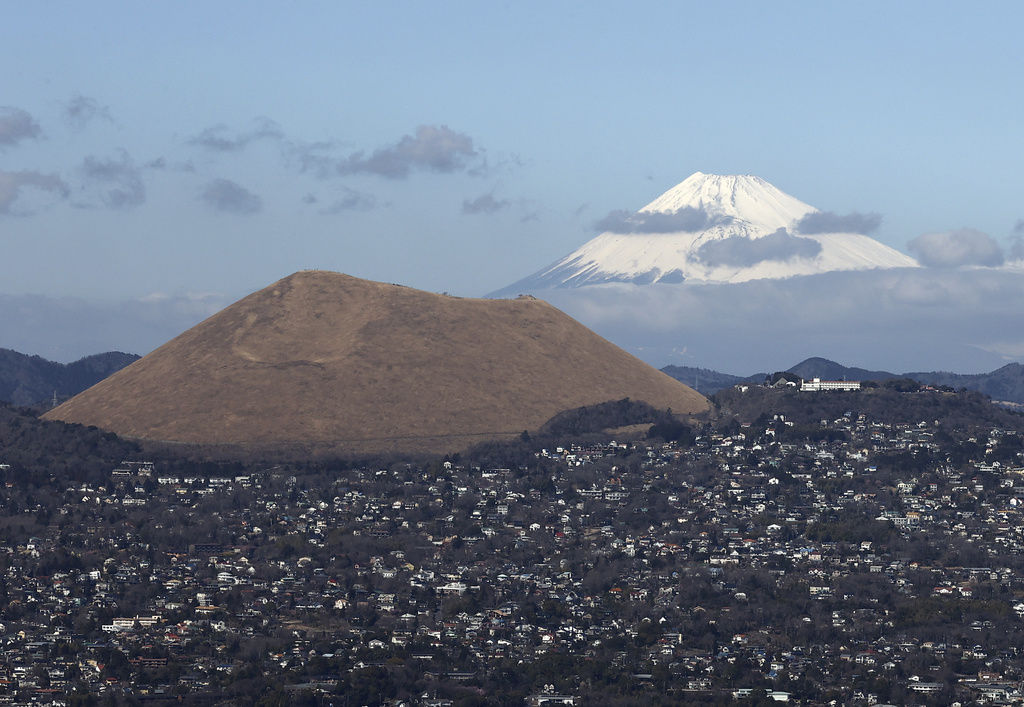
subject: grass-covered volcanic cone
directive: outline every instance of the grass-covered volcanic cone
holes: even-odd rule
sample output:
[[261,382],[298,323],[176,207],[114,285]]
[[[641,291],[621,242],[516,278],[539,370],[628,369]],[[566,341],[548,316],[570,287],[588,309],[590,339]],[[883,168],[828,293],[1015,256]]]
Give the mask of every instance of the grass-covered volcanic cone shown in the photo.
[[256,447],[301,444],[359,451],[457,449],[478,440],[532,431],[562,410],[627,397],[682,414],[704,413],[709,404],[701,395],[608,342],[550,305],[531,298],[512,300],[463,299],[321,271],[300,271],[237,302],[45,415],[49,418],[95,426],[125,436],[202,445],[237,444]]

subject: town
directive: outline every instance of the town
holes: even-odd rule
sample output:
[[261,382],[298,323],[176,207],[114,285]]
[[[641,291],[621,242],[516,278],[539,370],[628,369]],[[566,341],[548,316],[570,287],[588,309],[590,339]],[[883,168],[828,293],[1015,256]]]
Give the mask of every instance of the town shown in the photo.
[[[63,427],[10,411],[0,442],[0,704],[93,704],[424,705],[922,704],[1011,704],[1024,702],[1024,532],[1024,417],[997,408],[976,392],[930,389],[899,380],[854,391],[740,387],[717,395],[718,417],[697,424],[631,425],[608,433],[518,439],[432,460],[200,461],[152,453],[94,430],[72,426],[77,441],[57,455],[52,438]],[[46,454],[29,452],[48,439]]]

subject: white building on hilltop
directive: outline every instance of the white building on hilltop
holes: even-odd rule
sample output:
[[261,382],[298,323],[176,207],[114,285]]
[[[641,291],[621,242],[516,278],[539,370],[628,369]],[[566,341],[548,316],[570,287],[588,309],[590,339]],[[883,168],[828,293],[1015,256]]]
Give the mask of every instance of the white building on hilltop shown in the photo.
[[802,381],[800,389],[803,392],[813,392],[839,390],[842,391],[851,391],[860,390],[862,384],[858,381],[823,381],[819,378],[815,378],[809,381],[805,380]]

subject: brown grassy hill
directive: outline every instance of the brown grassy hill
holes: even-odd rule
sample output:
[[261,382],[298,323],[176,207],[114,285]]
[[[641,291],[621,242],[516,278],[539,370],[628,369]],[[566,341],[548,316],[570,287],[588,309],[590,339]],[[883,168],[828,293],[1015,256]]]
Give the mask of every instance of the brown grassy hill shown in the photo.
[[709,403],[696,392],[631,356],[550,305],[531,298],[512,300],[461,299],[322,271],[304,271],[292,275],[237,302],[47,414],[47,418],[80,423],[139,438],[197,444],[238,444],[257,447],[298,444],[352,451],[453,450],[487,437],[502,437],[536,429],[555,414],[569,408],[628,397],[682,414],[704,413]]

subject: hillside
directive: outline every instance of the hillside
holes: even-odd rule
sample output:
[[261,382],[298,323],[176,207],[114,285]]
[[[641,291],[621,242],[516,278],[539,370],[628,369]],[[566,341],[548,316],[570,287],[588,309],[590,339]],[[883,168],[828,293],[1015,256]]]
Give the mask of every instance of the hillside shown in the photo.
[[[785,370],[806,378],[816,377],[826,380],[839,380],[882,381],[903,376],[933,386],[946,386],[980,392],[998,402],[1024,406],[1024,365],[1012,363],[989,373],[979,374],[959,374],[947,372],[910,372],[901,374],[850,367],[822,358],[812,357]],[[766,375],[760,373],[749,376],[742,376],[720,373],[712,370],[678,366],[666,366],[660,370],[674,378],[690,385],[703,395],[711,396],[724,389],[740,383],[762,383]]]
[[88,356],[67,365],[49,361],[39,356],[31,356],[8,349],[0,349],[0,401],[21,405],[32,405],[51,400],[55,392],[59,400],[66,399],[81,392],[138,359],[137,355],[118,352],[109,352]]
[[459,299],[322,271],[303,271],[286,278],[231,305],[130,366],[47,414],[46,418],[83,423],[132,437],[189,444],[258,446],[307,445],[341,451],[418,450],[456,450],[476,441],[535,430],[561,410],[629,397],[680,414],[704,413],[709,405],[701,395],[609,343],[552,306],[530,297],[513,300]]
[[929,419],[949,429],[967,429],[977,427],[994,427],[1017,430],[1024,428],[1024,422],[1020,415],[993,404],[983,395],[974,391],[957,393],[924,390],[920,392],[901,392],[892,387],[884,385],[852,392],[830,393],[809,393],[791,389],[776,389],[751,387],[744,391],[732,388],[723,390],[713,398],[722,419],[731,418],[741,423],[752,423],[767,426],[778,415],[800,426],[820,427],[821,421],[840,418],[850,411],[861,413],[880,423],[893,424],[903,421]]
[[763,382],[767,374],[755,374],[751,376],[740,376],[723,373],[703,368],[670,365],[660,369],[668,375],[690,386],[695,390],[706,396],[711,396],[723,389],[742,383],[753,383],[758,384]]
[[1024,404],[1024,366],[1018,363],[1012,363],[986,374],[958,374],[946,372],[917,372],[904,374],[908,377],[934,385],[947,385],[951,387],[978,391],[991,397],[994,401]]

